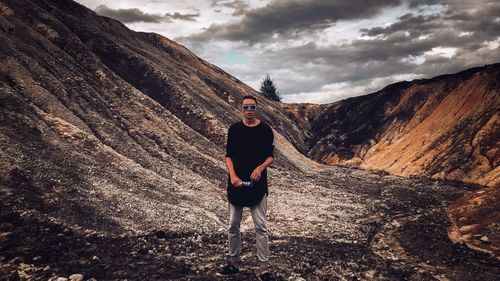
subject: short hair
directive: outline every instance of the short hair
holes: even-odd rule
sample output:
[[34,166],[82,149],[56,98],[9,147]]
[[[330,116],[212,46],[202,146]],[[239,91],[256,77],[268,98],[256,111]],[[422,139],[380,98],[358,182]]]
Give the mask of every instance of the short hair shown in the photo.
[[247,99],[251,99],[255,101],[256,105],[257,103],[257,98],[255,96],[249,95],[247,95],[243,97],[241,101],[241,104],[243,104],[243,100]]

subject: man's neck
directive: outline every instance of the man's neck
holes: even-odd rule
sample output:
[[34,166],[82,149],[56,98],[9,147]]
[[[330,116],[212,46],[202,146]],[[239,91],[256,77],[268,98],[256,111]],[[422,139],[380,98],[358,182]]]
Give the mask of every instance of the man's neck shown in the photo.
[[257,126],[260,122],[260,120],[256,118],[249,119],[243,118],[243,120],[242,120],[244,124],[245,125],[251,127]]

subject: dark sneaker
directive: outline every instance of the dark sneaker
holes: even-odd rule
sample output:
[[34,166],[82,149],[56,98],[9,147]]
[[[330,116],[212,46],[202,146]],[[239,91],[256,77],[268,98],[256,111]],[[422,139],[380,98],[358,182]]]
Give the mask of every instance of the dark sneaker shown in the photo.
[[232,264],[227,264],[227,265],[223,267],[220,271],[215,274],[218,276],[227,276],[234,275],[239,273],[239,269]]
[[269,272],[265,272],[261,274],[258,277],[259,280],[264,281],[274,281],[275,279],[271,273]]

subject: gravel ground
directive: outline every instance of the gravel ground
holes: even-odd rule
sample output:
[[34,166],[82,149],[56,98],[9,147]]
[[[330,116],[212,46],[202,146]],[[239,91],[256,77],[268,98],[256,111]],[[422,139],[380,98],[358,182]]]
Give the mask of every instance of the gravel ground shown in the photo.
[[[269,225],[271,232],[271,257],[273,273],[280,280],[393,280],[497,280],[500,275],[500,261],[489,255],[473,251],[465,246],[452,244],[447,236],[449,224],[445,207],[471,187],[461,185],[417,179],[406,179],[341,168],[336,168],[311,173],[294,173],[272,170],[272,189],[269,199]],[[126,231],[120,234],[83,228],[72,228],[59,223],[39,219],[28,212],[20,213],[2,201],[0,233],[0,275],[2,280],[47,280],[79,274],[88,280],[214,280],[217,269],[224,264],[227,240],[224,229],[175,231],[164,229],[135,232]],[[243,224],[243,272],[230,280],[255,280],[253,271],[257,263],[255,256],[253,226],[247,212]]]

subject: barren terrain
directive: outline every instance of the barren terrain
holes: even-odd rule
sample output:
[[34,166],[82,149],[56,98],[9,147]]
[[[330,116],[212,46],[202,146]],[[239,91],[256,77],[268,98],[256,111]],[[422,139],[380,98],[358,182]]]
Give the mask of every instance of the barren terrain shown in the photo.
[[[182,46],[157,34],[134,32],[115,20],[100,16],[71,0],[1,0],[0,8],[0,280],[55,280],[59,277],[81,280],[213,280],[217,268],[225,262],[227,209],[226,192],[226,173],[223,160],[227,127],[240,118],[239,102],[244,95],[259,93],[224,71],[198,57]],[[292,280],[492,280],[499,280],[498,200],[485,200],[481,192],[497,199],[498,188],[472,191],[480,187],[459,183],[393,176],[383,172],[371,173],[363,170],[324,166],[306,158],[311,123],[291,120],[281,104],[260,99],[257,114],[275,130],[275,161],[270,169],[269,221],[273,271],[279,279]],[[245,269],[236,279],[251,280],[255,263],[251,220],[246,215],[243,227],[245,246],[243,254]],[[497,162],[497,149],[482,145],[495,145],[499,140],[488,125],[475,147]],[[308,105],[299,115],[314,119],[320,112],[320,106]]]
[[[449,225],[445,206],[468,190],[468,186],[427,180],[412,180],[368,173],[363,171],[338,168],[326,168],[321,171],[305,173],[290,173],[286,171],[271,170],[271,193],[269,199],[269,225],[271,232],[271,258],[274,275],[283,280],[300,277],[310,280],[496,280],[500,275],[500,261],[492,255],[473,251],[464,245],[451,243],[447,235]],[[219,225],[199,217],[204,228],[189,223],[141,231],[131,231],[118,234],[78,227],[72,228],[54,222],[37,220],[27,212],[19,214],[12,208],[14,204],[2,200],[1,251],[1,272],[7,280],[43,280],[57,276],[67,277],[73,274],[81,274],[87,279],[107,280],[126,279],[131,280],[148,279],[215,280],[215,271],[225,262],[226,238],[224,222],[228,219],[225,209],[227,202],[222,199],[211,204],[220,205],[223,211],[215,215]],[[235,280],[254,280],[253,271],[256,265],[253,230],[248,214],[243,226],[244,249],[243,253],[244,271]]]

